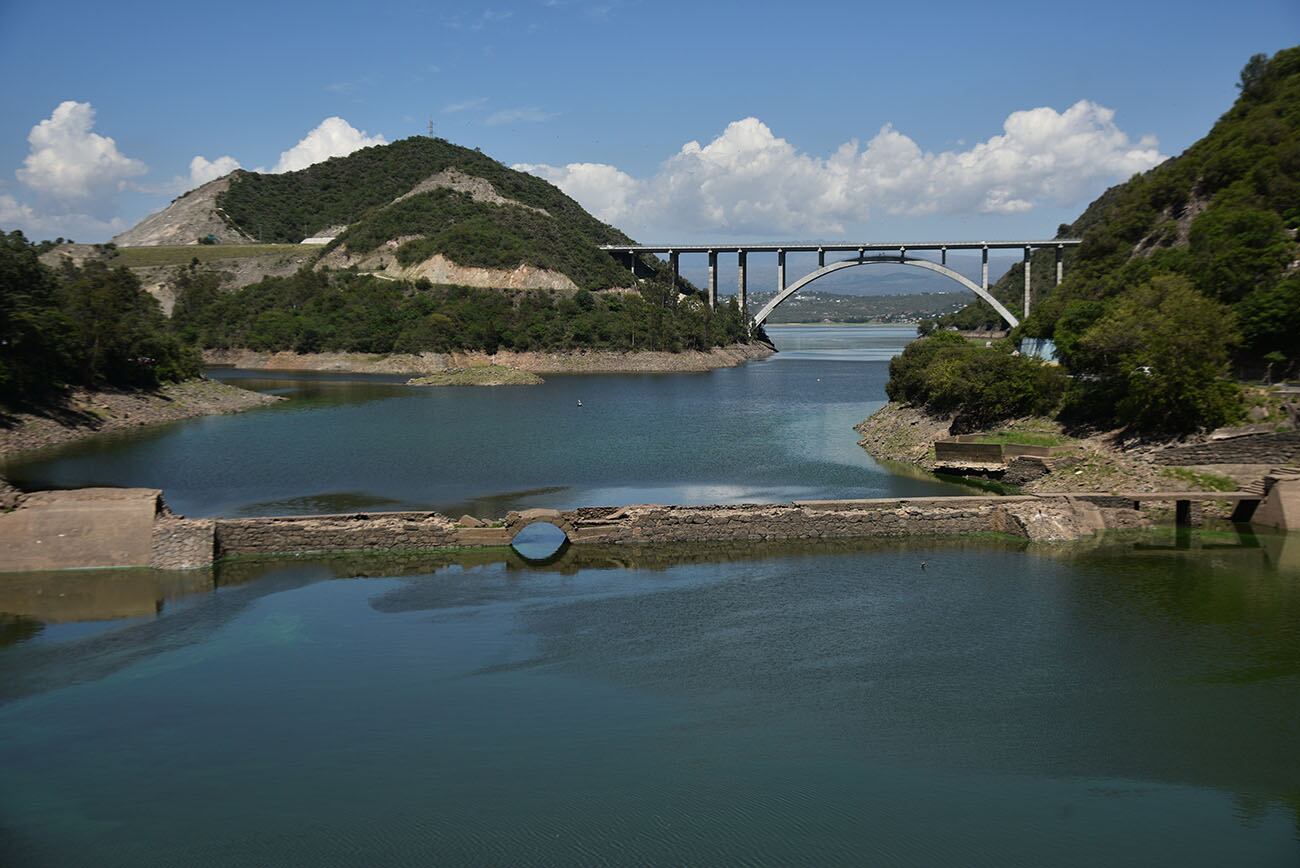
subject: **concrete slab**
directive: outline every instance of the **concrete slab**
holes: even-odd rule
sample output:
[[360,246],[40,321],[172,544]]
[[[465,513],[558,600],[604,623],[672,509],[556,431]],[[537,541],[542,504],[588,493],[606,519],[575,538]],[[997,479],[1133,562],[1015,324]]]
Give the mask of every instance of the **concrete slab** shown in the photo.
[[1300,530],[1300,479],[1278,479],[1271,487],[1267,495],[1252,517],[1252,523],[1284,530],[1293,531]]
[[38,492],[28,495],[18,509],[0,515],[0,571],[33,571],[103,567],[148,566],[151,558],[153,525],[161,492],[155,489],[124,489],[91,488],[71,491]]

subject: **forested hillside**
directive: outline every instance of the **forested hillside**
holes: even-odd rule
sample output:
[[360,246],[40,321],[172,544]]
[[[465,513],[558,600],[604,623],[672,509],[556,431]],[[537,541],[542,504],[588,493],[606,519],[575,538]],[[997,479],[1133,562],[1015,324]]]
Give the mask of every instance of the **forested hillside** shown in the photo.
[[[343,228],[330,250],[342,247],[355,259],[400,239],[394,253],[402,265],[411,265],[440,253],[462,266],[512,269],[526,264],[565,274],[577,287],[595,290],[631,284],[628,269],[597,248],[602,244],[631,242],[625,235],[588,214],[578,203],[541,178],[509,168],[482,153],[440,139],[418,136],[324,161],[299,171],[281,174],[236,173],[216,201],[229,221],[240,231],[263,242],[298,242],[305,238]],[[647,257],[645,272],[659,272],[661,265]]]
[[55,399],[68,386],[142,388],[198,375],[201,363],[197,350],[184,344],[171,331],[156,301],[147,294],[131,271],[90,261],[83,267],[66,266],[58,271],[42,264],[37,258],[50,244],[32,244],[19,231],[0,235],[0,409],[41,404]]
[[233,292],[220,292],[210,274],[196,273],[183,277],[172,320],[181,338],[209,349],[246,348],[261,351],[403,353],[462,350],[699,350],[748,340],[748,326],[734,302],[711,312],[698,300],[681,301],[661,283],[650,283],[639,291],[605,293],[528,290],[513,291],[390,281],[368,275],[304,269],[292,277],[269,279]]
[[[1295,241],[1300,222],[1300,47],[1252,58],[1241,73],[1239,98],[1208,134],[1181,155],[1104,193],[1071,225],[1060,227],[1060,237],[1080,236],[1084,244],[1067,254],[1065,281],[1053,289],[1050,250],[1034,261],[1035,310],[1014,336],[1052,337],[1072,382],[1058,411],[1067,421],[1150,434],[1182,433],[1229,423],[1239,411],[1238,392],[1229,379],[1294,375],[1300,362],[1300,252]],[[937,322],[941,326],[967,327],[998,322],[990,307],[981,301]],[[994,294],[1018,310],[1024,273],[1018,264],[997,284]],[[978,391],[970,391],[969,402],[979,401]],[[900,387],[899,399],[914,399]]]

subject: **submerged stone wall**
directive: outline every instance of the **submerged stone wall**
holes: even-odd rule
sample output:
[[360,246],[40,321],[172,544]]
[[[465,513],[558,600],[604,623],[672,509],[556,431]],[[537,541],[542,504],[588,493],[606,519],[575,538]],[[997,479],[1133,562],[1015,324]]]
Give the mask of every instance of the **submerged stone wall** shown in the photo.
[[215,522],[211,520],[196,520],[164,516],[155,517],[152,530],[150,567],[163,570],[180,570],[193,569],[211,565],[215,556]]
[[918,498],[901,500],[824,501],[764,505],[692,506],[631,506],[600,516],[590,509],[569,514],[575,529],[570,538],[573,543],[618,543],[806,540],[1003,533],[1035,540],[1067,540],[1089,535],[1107,526],[1105,511],[1062,497],[989,497]]
[[216,550],[217,556],[309,552],[376,551],[444,548],[458,546],[455,523],[438,513],[370,514],[234,519],[217,519],[216,524]]
[[565,511],[541,509],[510,513],[503,522],[491,523],[466,516],[458,521],[436,513],[391,513],[214,520],[215,556],[270,554],[402,551],[509,545],[515,534],[535,521],[557,525],[574,544],[623,544],[813,540],[1002,533],[1039,541],[1076,540],[1109,526],[1132,526],[1144,520],[1132,509],[1109,509],[1068,497],[1012,497],[978,496],[706,506],[637,505],[624,507],[590,507]]
[[[18,511],[0,516],[15,545],[0,548],[0,570],[139,565],[171,570],[205,567],[224,556],[435,550],[509,545],[517,533],[537,522],[553,523],[574,544],[637,545],[663,543],[748,543],[801,540],[836,540],[1001,533],[1037,541],[1074,540],[1108,527],[1128,527],[1145,520],[1134,510],[1067,496],[980,496],[696,506],[649,505],[513,512],[499,522],[465,516],[457,521],[438,513],[417,512],[189,520],[169,513],[154,490],[87,490],[80,492],[32,495]],[[64,556],[53,560],[25,549],[44,549]]]

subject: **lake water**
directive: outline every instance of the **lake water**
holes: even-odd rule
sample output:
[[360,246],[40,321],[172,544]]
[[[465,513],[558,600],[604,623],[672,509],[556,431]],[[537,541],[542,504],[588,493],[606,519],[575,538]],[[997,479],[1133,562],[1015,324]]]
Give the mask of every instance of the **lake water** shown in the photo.
[[762,362],[699,374],[549,376],[542,386],[483,388],[416,388],[403,385],[405,378],[213,371],[222,380],[291,399],[275,407],[98,438],[3,466],[3,474],[27,489],[107,485],[161,488],[171,508],[185,515],[255,515],[414,509],[497,517],[512,509],[641,503],[777,502],[808,498],[937,495],[965,490],[927,477],[902,475],[882,468],[858,446],[854,426],[883,403],[888,361],[915,334],[911,326],[792,327],[770,329],[781,352]]
[[1300,858],[1300,539],[1184,536],[1179,550],[1172,532],[1145,542],[1035,549],[1009,543],[938,541],[611,552],[572,548],[554,565],[536,569],[505,553],[429,558],[234,563],[218,570],[216,590],[201,590],[199,577],[137,574],[65,574],[33,589],[33,577],[0,576],[0,611],[27,611],[0,628],[0,865],[13,866],[657,865],[661,864],[1097,866],[1294,866]]
[[[507,550],[322,560],[238,560],[187,574],[129,570],[0,575],[0,867],[35,866],[656,865],[1297,866],[1300,858],[1300,536],[1164,531],[1056,547],[981,538],[644,548],[571,547],[543,566]],[[955,491],[932,480],[890,474],[860,451],[852,427],[882,401],[886,359],[908,336],[901,329],[773,328],[785,351],[770,361],[702,375],[555,377],[539,388],[410,390],[392,382],[325,377],[239,379],[294,398],[275,408],[73,446],[7,471],[26,483],[156,485],[191,515],[420,506],[498,514],[517,506],[653,500],[692,501]]]

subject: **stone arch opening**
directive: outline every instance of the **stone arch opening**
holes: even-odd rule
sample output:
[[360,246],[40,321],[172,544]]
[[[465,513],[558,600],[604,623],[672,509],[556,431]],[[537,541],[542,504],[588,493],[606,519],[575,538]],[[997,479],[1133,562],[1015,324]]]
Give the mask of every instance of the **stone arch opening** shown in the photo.
[[926,269],[943,275],[962,285],[990,304],[1011,328],[1019,326],[1019,320],[1000,302],[980,286],[959,273],[943,265],[928,260],[901,256],[872,256],[831,263],[807,275],[783,289],[756,314],[752,322],[755,327],[760,326],[781,303],[817,279],[846,268],[877,264],[906,265]]
[[531,562],[549,562],[562,554],[572,540],[573,526],[559,510],[533,509],[520,512],[511,512],[507,518],[506,527],[513,549],[525,560]]
[[559,527],[549,522],[537,521],[529,524],[519,530],[511,539],[511,546],[520,557],[531,563],[548,563],[559,556],[567,549],[569,542],[567,534]]

